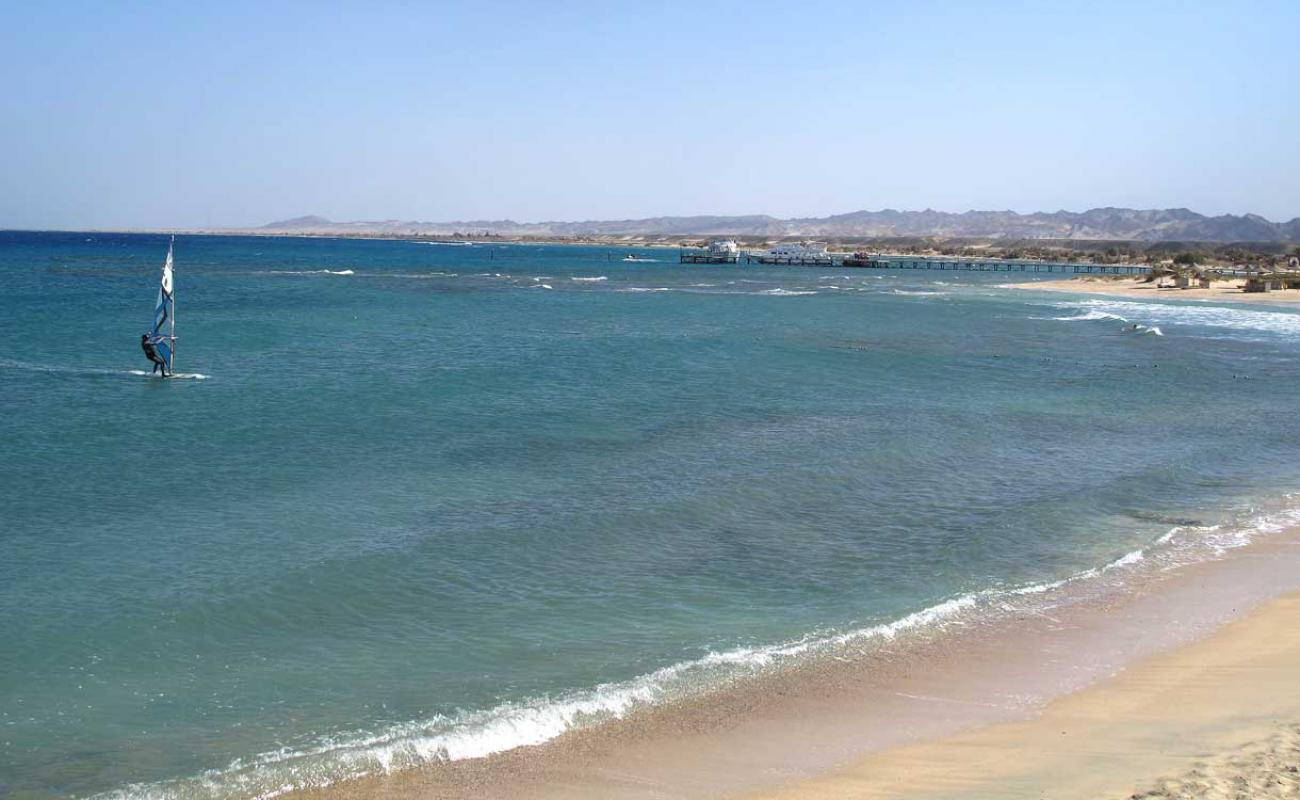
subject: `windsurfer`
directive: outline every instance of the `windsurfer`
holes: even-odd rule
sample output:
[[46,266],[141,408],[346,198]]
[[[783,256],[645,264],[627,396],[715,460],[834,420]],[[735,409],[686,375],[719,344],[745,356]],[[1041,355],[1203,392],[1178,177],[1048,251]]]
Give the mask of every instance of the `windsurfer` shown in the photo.
[[153,369],[151,374],[157,374],[161,369],[162,377],[169,377],[165,361],[158,353],[154,345],[162,339],[151,339],[149,333],[144,333],[141,338],[141,346],[143,351],[146,356],[154,365]]

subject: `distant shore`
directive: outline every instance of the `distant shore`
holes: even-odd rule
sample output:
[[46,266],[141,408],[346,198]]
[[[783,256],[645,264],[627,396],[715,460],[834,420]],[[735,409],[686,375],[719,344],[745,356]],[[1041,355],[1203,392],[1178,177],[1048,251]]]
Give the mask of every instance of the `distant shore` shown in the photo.
[[1300,290],[1280,290],[1261,293],[1248,293],[1243,291],[1244,279],[1215,280],[1209,288],[1180,289],[1171,287],[1158,288],[1154,283],[1135,278],[1117,278],[1090,276],[1068,279],[1050,280],[1009,284],[1010,288],[1043,291],[1098,294],[1128,298],[1174,300],[1208,300],[1300,306]]
[[507,246],[585,246],[619,248],[698,248],[716,240],[735,240],[743,250],[765,250],[777,244],[817,240],[836,253],[862,252],[956,259],[1002,259],[1076,263],[1082,265],[1119,266],[1171,259],[1177,253],[1192,252],[1209,259],[1205,264],[1239,264],[1245,250],[1247,263],[1272,264],[1291,246],[1280,242],[1229,243],[1198,241],[1144,241],[1113,239],[1029,239],[907,235],[885,236],[816,234],[804,235],[744,233],[537,233],[477,231],[466,229],[439,232],[353,228],[336,228],[115,228],[0,231],[21,233],[106,234],[201,236],[435,242],[452,245]]

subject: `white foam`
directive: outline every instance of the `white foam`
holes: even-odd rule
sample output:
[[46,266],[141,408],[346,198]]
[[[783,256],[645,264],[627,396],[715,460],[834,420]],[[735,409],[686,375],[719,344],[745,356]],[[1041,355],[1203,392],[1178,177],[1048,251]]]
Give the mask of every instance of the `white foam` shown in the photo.
[[1200,304],[1177,304],[1099,299],[1053,303],[1054,307],[1075,310],[1083,313],[1059,318],[1066,321],[1097,319],[1114,319],[1127,322],[1131,317],[1140,317],[1151,329],[1157,326],[1184,325],[1295,337],[1300,337],[1300,313],[1279,309],[1260,310],[1226,306],[1212,306]]
[[556,697],[502,704],[490,709],[402,724],[374,733],[361,732],[348,737],[323,737],[311,746],[299,749],[283,748],[230,762],[224,769],[211,770],[191,778],[152,784],[137,784],[94,796],[102,800],[162,800],[166,798],[219,798],[235,793],[264,799],[292,791],[326,786],[338,781],[370,774],[385,774],[430,763],[480,758],[522,747],[540,745],[574,729],[622,717],[639,708],[698,696],[730,684],[738,677],[755,674],[810,653],[836,649],[871,639],[892,639],[908,630],[942,623],[977,605],[977,595],[965,595],[925,608],[894,621],[832,636],[811,637],[765,647],[745,647],[707,653],[697,659],[675,663],[638,677]]
[[1130,321],[1125,317],[1110,313],[1092,310],[1081,314],[1077,314],[1066,316],[1053,317],[1054,320],[1071,322],[1082,321],[1105,320],[1113,320],[1123,322]]
[[775,288],[755,293],[760,295],[786,297],[816,295],[817,291],[797,290],[791,290],[780,288]]
[[[0,369],[14,369],[45,373],[87,376],[98,376],[111,377],[116,376],[157,377],[161,379],[157,374],[138,369],[116,370],[96,368],[84,368],[37,364],[5,359],[0,359]],[[169,379],[182,379],[203,380],[210,379],[209,375],[197,373],[175,373],[168,376]]]
[[1102,572],[1132,566],[1145,560],[1146,556],[1144,549],[1139,549],[1128,553],[1113,561],[1103,567]]
[[569,279],[576,282],[601,282],[607,280],[607,276],[600,276],[588,277],[576,276]]
[[1185,559],[1188,553],[1242,546],[1260,534],[1280,531],[1300,524],[1300,506],[1248,515],[1238,526],[1178,526],[1164,533],[1151,545],[1127,553],[1099,567],[1088,569],[1057,580],[958,595],[885,623],[834,633],[821,633],[768,646],[742,647],[709,652],[695,659],[678,662],[637,677],[562,695],[501,704],[492,708],[400,724],[377,731],[319,738],[312,746],[269,751],[187,779],[129,786],[97,796],[103,800],[161,800],[175,798],[218,798],[236,795],[267,798],[371,774],[384,774],[431,763],[479,758],[549,741],[571,730],[623,717],[635,709],[698,697],[742,678],[818,656],[831,656],[873,640],[890,641],[909,631],[938,630],[949,624],[968,624],[980,612],[1018,611],[1013,598],[1045,595],[1072,584],[1141,568],[1150,562],[1156,567]]
[[355,275],[355,271],[350,269],[338,270],[319,269],[321,270],[269,270],[264,274],[281,275],[324,275],[347,276]]
[[[178,379],[207,380],[210,376],[198,373],[171,373],[167,376],[167,380]],[[144,377],[159,377],[156,373],[152,373],[141,370],[128,370],[129,374]]]

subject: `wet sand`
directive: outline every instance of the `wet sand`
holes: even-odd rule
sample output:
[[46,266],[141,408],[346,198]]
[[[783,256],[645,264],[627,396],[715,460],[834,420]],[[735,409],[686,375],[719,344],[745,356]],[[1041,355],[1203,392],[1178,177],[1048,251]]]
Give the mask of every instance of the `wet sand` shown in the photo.
[[892,642],[858,658],[835,659],[752,681],[696,701],[645,712],[486,759],[457,762],[353,781],[301,794],[326,798],[685,798],[750,797],[785,800],[855,797],[1125,797],[1205,766],[1300,719],[1300,623],[1300,532],[1290,530],[1228,554],[1225,558],[1154,575],[1130,590],[1066,603],[1045,612],[1017,614],[994,625],[959,626],[937,636]]
[[1038,281],[1010,284],[1008,288],[1075,293],[1092,293],[1127,298],[1173,300],[1210,300],[1239,303],[1252,303],[1300,306],[1300,289],[1279,290],[1262,293],[1247,293],[1242,290],[1244,279],[1215,281],[1209,289],[1196,288],[1182,289],[1171,287],[1158,288],[1154,283],[1148,283],[1136,278],[1113,278],[1093,276],[1066,279]]
[[1178,798],[1297,797],[1300,790],[1300,594],[1275,600],[1201,641],[1143,661],[1095,687],[1051,703],[1041,715],[1031,721],[997,725],[935,742],[881,752],[831,776],[761,796],[769,800],[819,800],[823,798]]

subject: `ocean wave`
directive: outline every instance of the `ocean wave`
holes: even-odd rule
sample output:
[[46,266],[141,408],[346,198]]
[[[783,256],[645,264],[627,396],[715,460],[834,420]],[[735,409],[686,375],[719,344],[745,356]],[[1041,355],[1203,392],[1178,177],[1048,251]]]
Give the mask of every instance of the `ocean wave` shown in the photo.
[[818,292],[807,290],[792,290],[781,288],[776,288],[753,293],[760,295],[786,297],[815,295]]
[[908,630],[943,624],[977,605],[979,596],[963,594],[890,622],[829,636],[816,636],[769,646],[712,651],[696,659],[675,663],[641,676],[559,696],[503,704],[484,710],[396,725],[381,731],[322,738],[309,747],[275,749],[190,778],[150,784],[136,784],[93,796],[98,800],[215,800],[235,794],[267,799],[294,791],[320,788],[345,780],[444,762],[481,758],[527,746],[541,745],[571,730],[621,718],[636,709],[689,700],[733,684],[736,679],[753,676],[814,653],[840,649],[872,639],[892,640]]
[[605,276],[596,276],[590,277],[577,276],[569,278],[571,281],[580,282],[602,282],[609,279]]
[[[209,375],[198,373],[170,373],[167,377],[168,380],[182,380],[186,379],[195,380],[206,380],[210,378]],[[130,370],[129,374],[137,376],[150,377],[154,377],[152,373],[141,370]]]
[[844,630],[814,633],[798,639],[766,645],[716,650],[628,679],[555,696],[545,696],[390,726],[379,730],[322,737],[309,746],[268,751],[189,778],[149,784],[135,784],[95,796],[99,800],[215,800],[236,795],[269,799],[296,790],[319,788],[345,780],[447,762],[481,758],[527,746],[541,745],[570,731],[619,719],[638,709],[690,701],[743,680],[818,658],[849,656],[873,642],[889,642],[911,632],[942,632],[946,627],[1051,608],[1063,590],[1096,584],[1098,589],[1127,583],[1142,569],[1163,570],[1222,554],[1262,535],[1300,526],[1300,497],[1288,496],[1282,511],[1245,511],[1235,525],[1175,525],[1148,545],[1119,555],[1103,564],[1055,580],[975,591],[950,597],[887,622]]
[[[155,377],[154,373],[139,369],[113,370],[114,369],[69,367],[56,365],[45,365],[6,359],[0,359],[0,369],[13,369],[45,373],[92,377],[121,377],[125,376],[140,377]],[[212,376],[199,373],[173,373],[167,377],[171,379],[206,380]]]
[[951,292],[942,291],[920,290],[908,290],[895,288],[891,290],[892,294],[911,296],[942,296],[949,295]]
[[1099,299],[1052,303],[1054,307],[1076,311],[1074,315],[1055,318],[1065,321],[1076,321],[1094,319],[1112,319],[1126,322],[1139,317],[1149,329],[1174,325],[1224,329],[1251,334],[1264,334],[1300,337],[1300,313],[1281,309],[1261,309],[1195,304],[1177,304]]
[[1064,316],[1052,317],[1053,320],[1060,321],[1074,322],[1078,321],[1111,320],[1123,322],[1129,322],[1128,318],[1111,313],[1093,310],[1078,314]]
[[353,269],[336,270],[320,269],[318,270],[273,270],[265,271],[264,274],[277,275],[322,275],[351,276],[356,274]]

